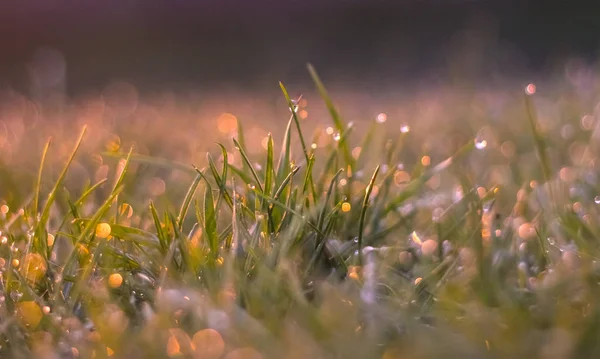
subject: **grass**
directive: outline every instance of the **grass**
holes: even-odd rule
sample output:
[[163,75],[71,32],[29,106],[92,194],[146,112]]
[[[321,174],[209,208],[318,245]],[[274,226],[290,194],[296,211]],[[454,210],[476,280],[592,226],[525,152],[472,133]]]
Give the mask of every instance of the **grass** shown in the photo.
[[600,289],[600,219],[597,148],[592,116],[579,119],[594,108],[581,103],[556,110],[563,115],[549,122],[535,95],[522,95],[516,90],[507,111],[511,119],[498,127],[485,117],[468,123],[468,135],[412,130],[406,125],[392,131],[377,117],[361,139],[335,106],[317,72],[308,68],[334,125],[308,142],[299,114],[301,99],[292,99],[284,85],[279,85],[291,113],[279,147],[270,133],[264,140],[264,153],[251,152],[241,123],[235,123],[233,140],[221,143],[200,162],[167,159],[138,151],[151,143],[126,148],[112,136],[106,151],[97,144],[85,146],[91,132],[84,129],[67,153],[64,138],[47,141],[38,157],[39,170],[22,170],[4,158],[0,165],[3,205],[0,209],[1,247],[0,356],[4,357],[241,358],[305,358],[538,357],[545,358],[594,357],[600,354],[600,306],[597,300]]

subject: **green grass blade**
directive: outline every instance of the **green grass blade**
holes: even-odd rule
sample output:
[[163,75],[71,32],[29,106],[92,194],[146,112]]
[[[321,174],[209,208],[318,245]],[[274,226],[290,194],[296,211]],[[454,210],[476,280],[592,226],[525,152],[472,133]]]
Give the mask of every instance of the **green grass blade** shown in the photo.
[[[343,169],[339,169],[335,174],[331,180],[324,200],[322,203],[322,207],[319,215],[317,223],[317,227],[320,231],[324,231],[323,230],[324,223],[327,211],[327,207],[329,202],[338,178],[341,173],[343,173]],[[317,237],[316,246],[325,238]]]
[[279,158],[276,170],[276,183],[281,183],[287,175],[290,170],[291,166],[291,124],[292,126],[291,119],[288,123],[285,131]]
[[207,153],[207,158],[209,163],[209,167],[217,185],[219,188],[219,196],[217,200],[216,208],[220,208],[220,203],[223,198],[230,208],[231,208],[233,204],[232,199],[227,189],[226,184],[227,174],[229,165],[228,161],[228,157],[226,149],[220,144],[218,144],[221,149],[223,160],[223,169],[220,175],[218,171],[215,163],[210,153]]
[[359,223],[358,239],[358,243],[359,259],[360,257],[362,262],[363,239],[364,233],[364,226],[368,204],[370,199],[370,196],[372,192],[376,178],[381,167],[378,165],[375,170],[368,185],[365,190],[365,195],[364,197],[360,214]]
[[312,195],[313,201],[317,201],[317,193],[312,176],[314,166],[315,158],[312,153],[309,159],[302,189],[302,195],[306,195],[309,190],[311,195]]
[[[68,275],[70,270],[73,265],[78,253],[78,246],[86,241],[89,236],[92,235],[97,225],[100,220],[110,208],[114,202],[114,200],[118,194],[122,191],[123,187],[120,187],[115,189],[98,209],[93,216],[85,226],[79,235],[71,252],[67,258],[63,271]],[[56,290],[54,294],[54,299],[58,300],[59,295],[62,288],[63,277],[62,275],[55,286]]]
[[204,204],[204,233],[208,242],[210,250],[210,255],[213,259],[217,259],[218,255],[218,249],[219,245],[218,241],[217,224],[217,218],[212,194],[212,190],[209,184],[205,189]]
[[153,220],[154,226],[156,230],[157,234],[163,253],[166,253],[170,245],[169,240],[160,221],[158,213],[154,204],[151,200],[149,204],[149,209],[151,213]]
[[56,199],[57,192],[62,185],[68,170],[75,157],[76,154],[83,140],[87,127],[84,127],[81,132],[71,153],[67,161],[54,186],[48,195],[46,202],[36,229],[36,235],[33,244],[33,249],[35,252],[40,254],[46,259],[49,254],[47,244],[46,226],[49,219],[51,208]]
[[236,139],[233,139],[234,144],[236,148],[240,153],[242,157],[244,163],[248,166],[252,176],[255,182],[255,185],[259,188],[262,193],[264,193],[264,190],[260,180],[249,159],[244,150],[240,145]]
[[197,174],[189,188],[185,196],[179,211],[176,222],[179,231],[182,231],[183,227],[183,223],[185,219],[187,213],[189,209],[189,207],[198,187],[202,177],[200,174]]
[[39,203],[39,198],[41,190],[41,186],[43,170],[47,154],[52,141],[51,137],[46,143],[42,153],[37,179],[34,189],[33,210],[34,218],[38,219]]
[[271,134],[269,132],[267,143],[267,156],[265,168],[264,191],[265,194],[270,196],[274,184],[274,142]]
[[283,93],[289,108],[292,113],[292,119],[293,119],[297,129],[299,138],[301,143],[302,150],[307,164],[309,160],[309,156],[305,140],[301,130],[301,127],[297,115],[296,110],[296,106],[293,104],[288,92],[282,82],[280,82],[280,87]]

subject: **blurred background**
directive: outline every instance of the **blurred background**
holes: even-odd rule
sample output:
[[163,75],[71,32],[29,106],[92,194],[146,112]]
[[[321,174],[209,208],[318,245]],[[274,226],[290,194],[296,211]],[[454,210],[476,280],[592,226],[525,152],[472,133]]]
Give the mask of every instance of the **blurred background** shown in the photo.
[[65,90],[70,94],[105,86],[112,79],[126,80],[145,91],[188,88],[216,91],[233,88],[252,88],[277,89],[277,81],[298,84],[308,83],[305,64],[312,61],[329,84],[372,90],[406,87],[415,82],[449,81],[455,77],[490,80],[500,77],[533,77],[561,66],[570,58],[591,62],[598,52],[600,25],[596,18],[598,6],[594,2],[515,0],[268,0],[137,1],[82,1],[72,2],[41,0],[3,2],[0,7],[0,83],[24,91],[32,86],[32,76],[64,77]]
[[[38,154],[45,136],[61,132],[74,136],[76,126],[93,124],[97,142],[116,137],[125,149],[128,142],[153,143],[139,151],[159,155],[161,148],[170,148],[169,157],[186,161],[202,161],[204,151],[215,138],[236,135],[236,118],[246,125],[249,145],[259,151],[268,131],[280,135],[290,114],[277,82],[283,81],[293,97],[304,96],[299,114],[307,131],[326,134],[331,122],[305,68],[308,61],[316,67],[345,119],[362,125],[377,120],[396,130],[407,124],[424,133],[431,125],[462,133],[457,142],[477,132],[483,123],[493,127],[523,110],[509,100],[520,97],[527,83],[536,83],[539,95],[548,96],[550,104],[560,100],[550,90],[564,95],[576,94],[580,113],[593,113],[598,85],[595,68],[600,41],[600,23],[597,19],[598,7],[593,2],[514,0],[267,0],[75,1],[32,0],[0,4],[0,128],[4,157],[19,151],[14,142],[33,128],[43,129],[30,150]],[[429,135],[418,151],[431,153],[440,139]],[[447,153],[452,146],[442,146]],[[49,123],[62,125],[38,126]]]

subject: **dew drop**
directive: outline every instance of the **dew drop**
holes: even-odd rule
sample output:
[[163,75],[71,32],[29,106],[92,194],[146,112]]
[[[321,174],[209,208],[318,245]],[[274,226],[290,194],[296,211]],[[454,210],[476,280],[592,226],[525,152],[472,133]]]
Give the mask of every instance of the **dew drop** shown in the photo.
[[600,196],[596,196],[594,199],[594,201],[596,204],[600,204]]
[[336,132],[333,136],[334,141],[339,141],[341,137],[340,133]]
[[525,87],[525,91],[527,95],[531,95],[535,94],[537,89],[535,84],[531,83]]
[[401,133],[403,133],[404,134],[409,132],[410,130],[410,126],[408,125],[402,125],[400,128]]
[[382,123],[386,122],[387,118],[387,114],[383,113],[379,113],[381,114],[378,114],[376,120],[378,123]]
[[550,245],[555,245],[555,243],[556,243],[554,238],[552,237],[548,237],[547,240]]
[[480,140],[476,139],[475,142],[475,146],[476,148],[482,150],[480,149],[485,149],[487,146],[487,141],[485,140]]

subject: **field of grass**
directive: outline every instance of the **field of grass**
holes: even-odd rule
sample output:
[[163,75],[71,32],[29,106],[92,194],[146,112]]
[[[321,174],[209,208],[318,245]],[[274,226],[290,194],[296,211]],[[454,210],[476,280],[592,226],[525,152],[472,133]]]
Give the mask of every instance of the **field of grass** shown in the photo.
[[[289,118],[272,123],[272,133],[263,138],[231,114],[220,115],[215,127],[196,128],[193,122],[169,119],[179,113],[166,101],[129,108],[128,96],[68,105],[62,110],[47,109],[17,95],[4,106],[0,131],[0,357],[5,358],[286,358],[590,358],[600,356],[600,266],[600,200],[599,167],[600,114],[594,104],[595,93],[581,93],[565,84],[555,93],[531,86],[512,88],[504,96],[486,96],[464,88],[444,101],[414,105],[431,113],[397,122],[393,113],[380,113],[370,121],[347,121],[353,114],[336,107],[314,69],[308,68],[330,119],[328,125],[309,125],[304,98],[291,98],[281,84]],[[124,122],[106,121],[108,112],[135,112]],[[221,144],[213,144],[209,131]]]

